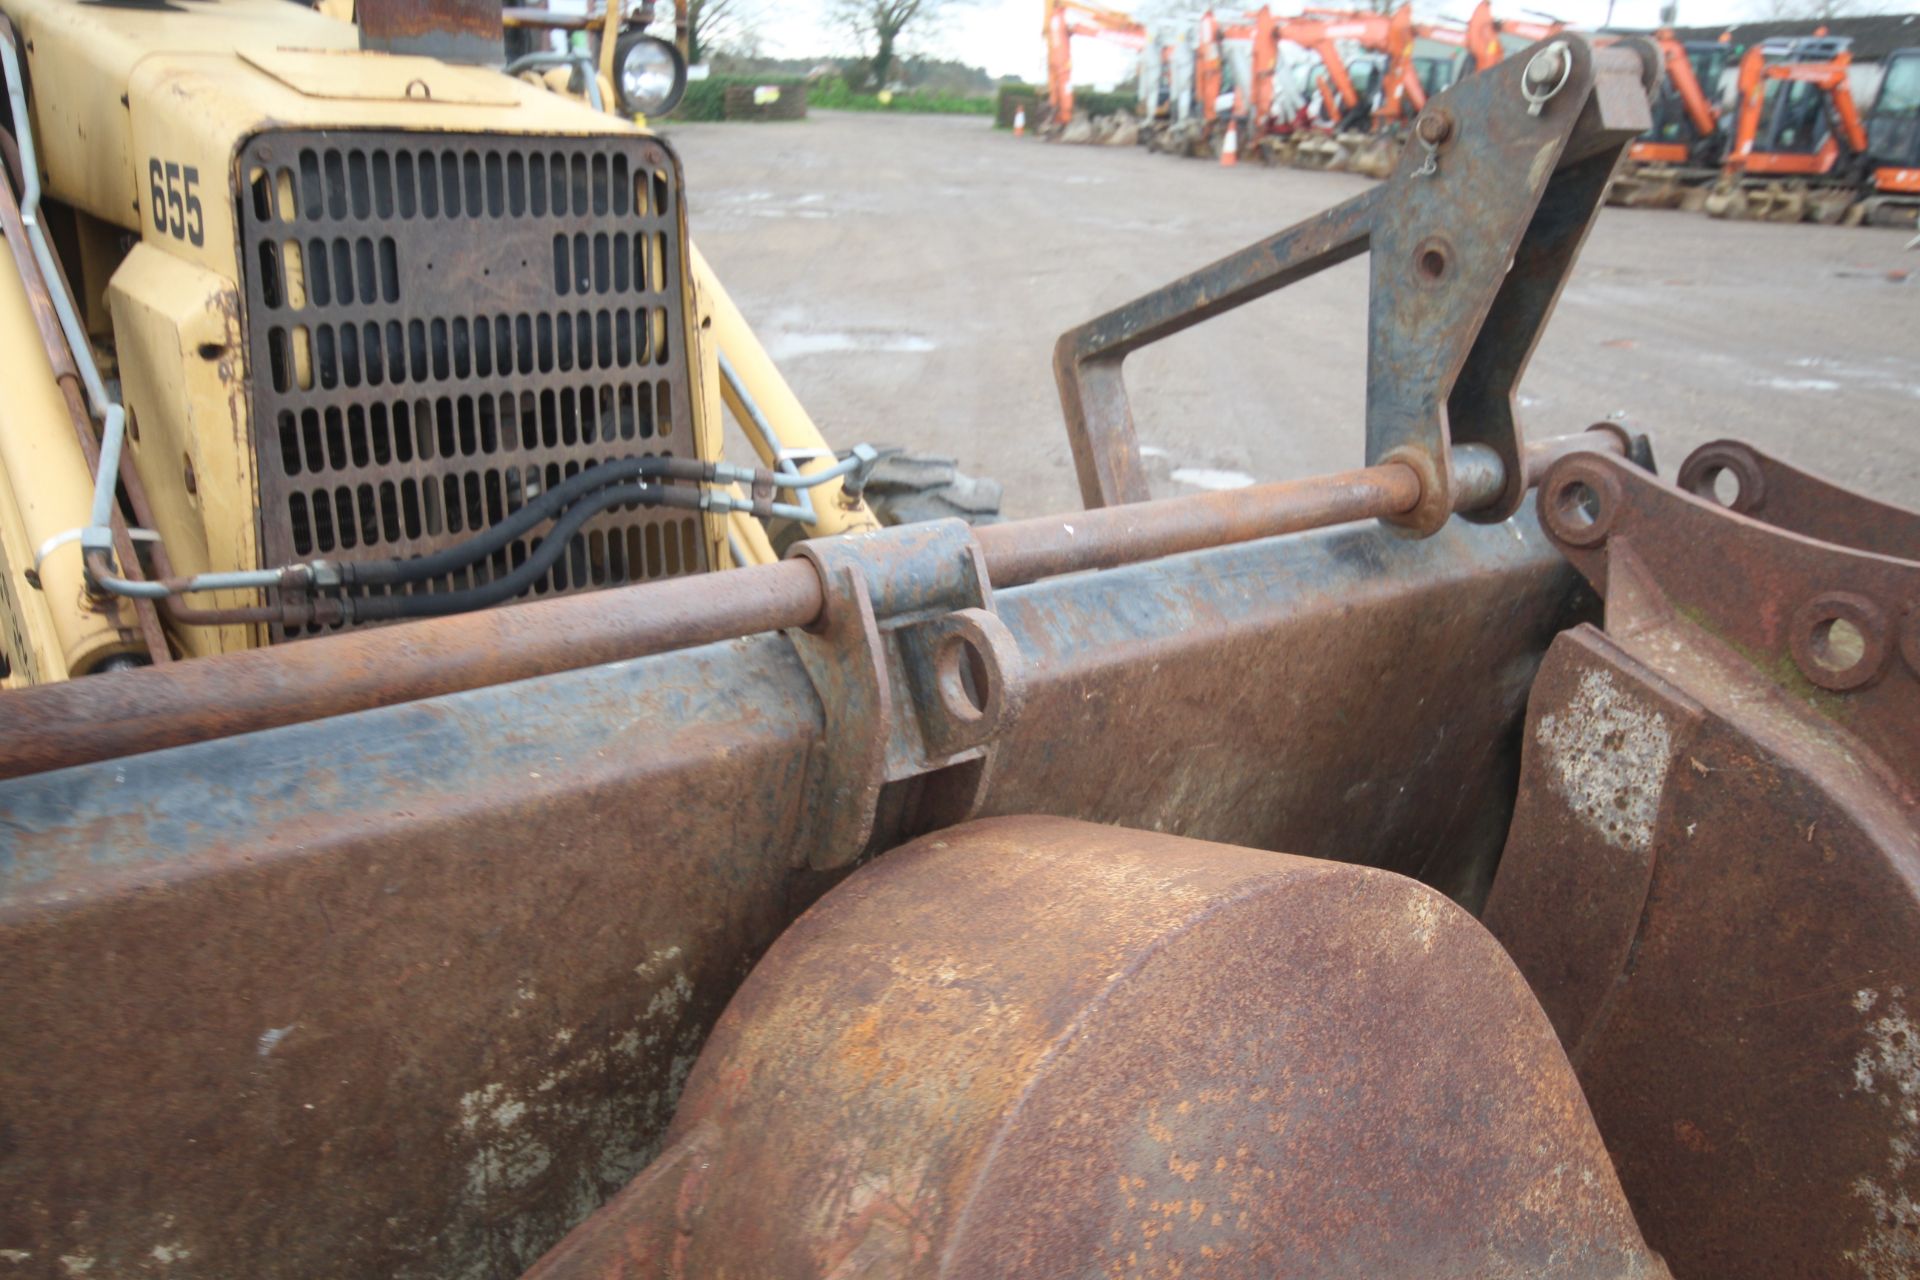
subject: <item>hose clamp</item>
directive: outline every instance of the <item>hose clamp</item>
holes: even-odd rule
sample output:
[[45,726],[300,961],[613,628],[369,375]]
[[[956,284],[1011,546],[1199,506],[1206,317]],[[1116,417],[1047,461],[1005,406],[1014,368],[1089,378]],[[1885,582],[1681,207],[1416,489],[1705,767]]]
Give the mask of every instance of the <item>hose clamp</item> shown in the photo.
[[[103,529],[97,525],[70,529],[53,535],[44,541],[36,551],[31,568],[25,576],[30,586],[37,590],[42,589],[40,575],[43,564],[50,555],[64,545],[79,543],[86,550],[104,550],[111,554],[113,545],[111,529]],[[134,527],[126,530],[132,541],[157,543],[161,540],[158,532],[151,529]],[[88,536],[96,533],[105,534],[103,542]]]

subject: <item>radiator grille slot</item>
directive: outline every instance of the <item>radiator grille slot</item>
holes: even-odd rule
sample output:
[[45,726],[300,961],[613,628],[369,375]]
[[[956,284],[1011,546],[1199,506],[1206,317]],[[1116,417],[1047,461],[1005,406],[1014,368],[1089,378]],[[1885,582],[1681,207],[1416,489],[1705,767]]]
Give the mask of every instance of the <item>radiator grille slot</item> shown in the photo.
[[[676,187],[670,155],[657,141],[626,136],[587,139],[290,131],[259,134],[242,150],[240,212],[263,558],[270,564],[315,557],[372,558],[423,554],[462,541],[592,463],[652,453],[693,452]],[[697,518],[682,511],[626,507],[597,514],[527,595],[545,595],[702,571],[709,567]],[[446,590],[481,584],[521,564],[540,546],[538,533],[435,585]]]

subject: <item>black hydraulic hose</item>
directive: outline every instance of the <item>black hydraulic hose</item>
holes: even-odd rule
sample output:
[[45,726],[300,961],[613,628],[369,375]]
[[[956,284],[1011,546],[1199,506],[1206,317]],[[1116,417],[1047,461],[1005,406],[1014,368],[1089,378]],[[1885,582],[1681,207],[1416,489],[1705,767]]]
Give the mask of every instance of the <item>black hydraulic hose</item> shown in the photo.
[[461,570],[490,555],[544,521],[558,517],[573,502],[593,490],[619,481],[660,477],[700,482],[712,478],[709,465],[697,460],[648,456],[619,459],[591,466],[541,494],[498,523],[454,545],[420,557],[342,563],[339,567],[343,589],[363,585],[402,585],[425,581]]
[[589,518],[610,507],[630,503],[647,506],[668,505],[700,510],[699,491],[644,483],[616,485],[600,489],[570,506],[553,525],[527,560],[506,574],[480,586],[448,591],[374,597],[355,597],[350,604],[354,620],[380,620],[439,616],[487,607],[510,599],[533,585],[567,549],[573,537]]

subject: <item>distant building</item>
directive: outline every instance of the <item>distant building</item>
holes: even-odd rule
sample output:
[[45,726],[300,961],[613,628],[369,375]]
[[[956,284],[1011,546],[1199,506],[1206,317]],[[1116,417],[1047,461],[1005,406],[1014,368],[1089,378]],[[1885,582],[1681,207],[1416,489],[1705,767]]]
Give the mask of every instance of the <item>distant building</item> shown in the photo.
[[[1677,26],[1672,29],[1681,42],[1720,40],[1723,36],[1738,49],[1769,40],[1812,36],[1818,28],[1824,28],[1827,35],[1849,39],[1853,63],[1848,79],[1854,95],[1864,111],[1872,101],[1880,83],[1882,61],[1894,50],[1920,46],[1920,13],[1850,17],[1739,22],[1706,26]],[[1724,103],[1730,103],[1735,94],[1736,67],[1730,66],[1724,74],[1716,96]]]
[[1894,49],[1920,46],[1920,13],[1812,20],[1806,19],[1674,27],[1675,34],[1683,41],[1714,41],[1726,33],[1733,44],[1744,47],[1772,38],[1812,35],[1816,27],[1824,26],[1829,35],[1852,40],[1851,50],[1856,61],[1878,62]]

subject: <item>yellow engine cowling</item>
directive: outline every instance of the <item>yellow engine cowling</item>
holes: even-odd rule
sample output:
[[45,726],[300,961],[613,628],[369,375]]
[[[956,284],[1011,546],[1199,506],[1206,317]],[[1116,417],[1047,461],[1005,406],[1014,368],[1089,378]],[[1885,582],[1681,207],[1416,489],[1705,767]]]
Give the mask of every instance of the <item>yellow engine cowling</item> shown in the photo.
[[[22,39],[51,217],[71,216],[69,277],[100,347],[116,363],[130,422],[127,448],[175,574],[255,568],[298,560],[403,557],[454,543],[585,464],[645,452],[719,457],[719,409],[701,362],[677,159],[659,138],[493,70],[359,51],[353,29],[283,0],[208,0],[184,7],[127,8],[54,0],[0,0]],[[645,510],[596,515],[537,589],[542,595],[699,570],[725,562],[725,517]],[[174,628],[176,650],[195,656],[286,638],[260,626]],[[525,542],[507,547],[476,576],[500,573],[526,555]],[[250,592],[198,597],[201,606],[254,603]],[[21,567],[9,551],[8,584],[18,588]]]

